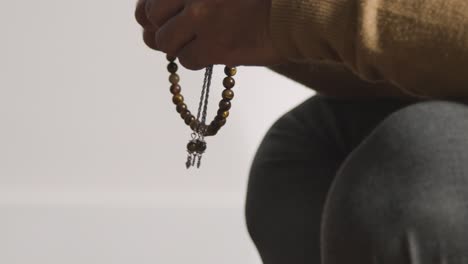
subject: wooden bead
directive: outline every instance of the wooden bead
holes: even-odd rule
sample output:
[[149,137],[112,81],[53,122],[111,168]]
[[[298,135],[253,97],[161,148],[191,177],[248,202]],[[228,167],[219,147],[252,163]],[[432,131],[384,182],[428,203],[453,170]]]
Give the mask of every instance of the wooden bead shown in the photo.
[[225,74],[228,76],[233,76],[235,75],[237,71],[235,67],[228,67],[226,66],[224,70]]
[[178,65],[176,63],[172,62],[168,64],[167,69],[170,73],[175,73],[178,69]]
[[197,144],[195,142],[191,141],[187,144],[187,150],[191,153],[195,152],[197,149]]
[[231,77],[225,77],[223,81],[223,86],[228,89],[229,89],[233,88],[235,84],[235,80]]
[[184,110],[187,110],[187,105],[184,103],[179,103],[176,108],[176,110],[179,114],[180,113]]
[[226,119],[222,119],[218,121],[217,122],[220,127],[221,127],[225,125],[227,120]]
[[220,109],[219,109],[217,113],[217,115],[225,119],[229,116],[229,111],[224,111]]
[[180,85],[176,84],[172,84],[174,85],[171,85],[170,90],[171,93],[175,95],[175,94],[179,94],[181,90],[181,89]]
[[196,120],[191,121],[190,125],[189,123],[190,128],[194,131],[196,131],[197,127],[198,127],[200,122],[199,121],[195,119]]
[[206,142],[202,141],[198,141],[196,142],[197,148],[197,152],[199,153],[203,153],[206,149]]
[[206,136],[212,136],[216,135],[219,130],[220,129],[216,127],[211,124],[210,124],[207,129],[207,131],[205,135]]
[[184,97],[180,94],[175,94],[172,99],[174,104],[178,105],[179,104],[183,102],[184,102]]
[[214,131],[211,130],[207,131],[204,135],[204,137],[212,136],[216,135],[216,132],[218,131]]
[[220,101],[219,105],[219,109],[223,111],[226,111],[230,109],[231,107],[231,102],[228,100],[224,99]]
[[191,115],[191,112],[189,110],[185,110],[180,113],[181,118],[185,120],[186,117]]
[[167,54],[166,57],[167,60],[172,62],[175,61],[176,57],[175,56],[171,56]]
[[232,100],[234,96],[234,92],[230,89],[225,89],[222,93],[222,98],[225,99]]
[[222,127],[226,122],[226,119],[224,119],[218,120],[217,119],[213,120],[210,124],[211,125],[215,128],[218,129]]
[[214,119],[210,124],[209,126],[210,126],[214,129],[219,130],[220,126],[218,124]]
[[189,125],[193,120],[197,120],[196,119],[193,115],[187,115],[184,119],[186,125]]
[[[216,135],[220,128],[226,124],[231,106],[231,101],[234,97],[234,93],[232,89],[235,85],[235,81],[233,77],[237,72],[236,67],[225,67],[224,70],[227,76],[223,80],[223,85],[226,89],[222,93],[222,99],[219,103],[219,108],[214,120],[209,125],[201,124],[199,120],[196,119],[187,108],[187,106],[184,102],[184,97],[180,94],[181,88],[179,84],[180,78],[176,72],[178,69],[178,65],[174,62],[176,57],[167,55],[166,57],[170,62],[167,67],[167,68],[170,73],[169,80],[171,84],[170,91],[173,95],[173,103],[177,105],[176,110],[184,121],[193,131],[202,133],[206,136]],[[196,142],[187,144],[187,148],[192,151],[199,151],[203,152],[206,148],[206,144],[203,146],[194,147],[198,143]],[[198,142],[201,145],[203,142]]]
[[169,78],[170,83],[174,84],[178,84],[180,80],[179,76],[177,75],[179,74],[173,73],[172,73]]

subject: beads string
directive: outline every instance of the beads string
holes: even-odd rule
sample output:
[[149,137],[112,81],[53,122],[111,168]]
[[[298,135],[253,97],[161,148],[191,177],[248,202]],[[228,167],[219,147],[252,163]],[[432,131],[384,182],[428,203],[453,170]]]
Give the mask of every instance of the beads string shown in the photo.
[[193,133],[191,134],[192,138],[187,145],[187,149],[188,155],[186,163],[187,169],[194,166],[197,160],[197,168],[200,168],[201,158],[206,149],[206,143],[203,137],[216,135],[220,128],[226,124],[226,120],[229,115],[229,111],[231,107],[231,101],[235,95],[232,89],[235,85],[234,76],[237,72],[236,67],[225,67],[224,71],[227,76],[223,81],[224,89],[222,93],[222,99],[219,103],[219,108],[213,121],[209,125],[205,125],[209,93],[213,69],[213,65],[206,67],[205,75],[198,111],[196,118],[192,115],[184,101],[184,98],[181,93],[181,88],[179,84],[180,79],[177,73],[178,66],[175,62],[176,57],[167,55],[166,57],[169,62],[167,68],[170,73],[169,80],[171,84],[170,91],[173,95],[172,100],[176,106],[176,110],[187,125],[192,129]]

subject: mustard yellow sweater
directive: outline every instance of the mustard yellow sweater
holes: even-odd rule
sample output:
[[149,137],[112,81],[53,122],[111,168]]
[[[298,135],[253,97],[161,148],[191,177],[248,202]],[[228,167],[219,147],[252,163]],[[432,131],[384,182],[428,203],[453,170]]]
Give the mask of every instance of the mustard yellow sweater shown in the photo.
[[307,86],[320,93],[336,96],[386,96],[436,98],[468,97],[468,0],[272,0],[270,12],[270,31],[274,46],[291,62],[286,64],[270,66],[268,68]]

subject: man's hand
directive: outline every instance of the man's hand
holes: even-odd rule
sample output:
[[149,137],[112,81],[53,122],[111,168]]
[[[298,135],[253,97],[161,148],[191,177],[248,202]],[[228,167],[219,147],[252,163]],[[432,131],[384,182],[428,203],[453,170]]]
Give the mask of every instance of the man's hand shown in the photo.
[[135,12],[136,19],[144,29],[143,38],[146,44],[151,48],[176,57],[185,68],[193,70],[199,70],[212,64],[222,64],[232,67],[241,65],[266,66],[287,63],[286,59],[273,47],[269,32],[269,15],[271,0],[139,0]]

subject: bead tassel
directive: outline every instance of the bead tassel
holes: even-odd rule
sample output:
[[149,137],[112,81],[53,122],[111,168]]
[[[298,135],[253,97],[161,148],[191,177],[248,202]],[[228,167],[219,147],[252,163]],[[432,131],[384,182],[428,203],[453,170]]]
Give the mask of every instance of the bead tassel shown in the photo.
[[177,73],[178,65],[175,63],[176,57],[167,55],[166,57],[169,62],[167,69],[170,73],[169,80],[171,84],[170,91],[173,96],[172,101],[176,106],[176,110],[184,121],[192,130],[192,139],[187,145],[187,160],[185,165],[187,169],[195,166],[200,168],[202,155],[206,149],[206,143],[203,138],[206,136],[215,136],[221,127],[225,125],[231,106],[231,101],[235,95],[232,89],[235,85],[235,81],[233,77],[237,72],[236,67],[224,67],[224,73],[228,76],[223,79],[223,85],[225,89],[222,93],[222,99],[219,103],[219,108],[215,117],[209,125],[205,124],[207,105],[213,65],[207,67],[197,116],[192,115],[184,101],[184,98],[181,93],[181,87],[179,84],[180,79]]

